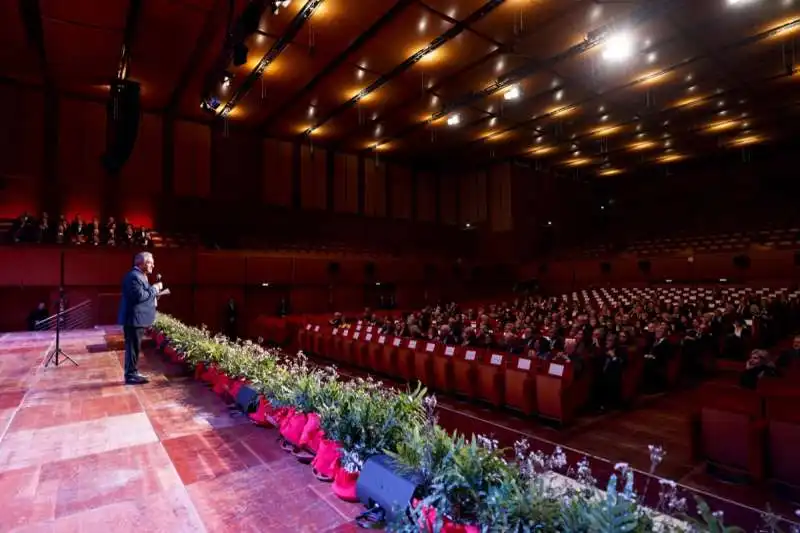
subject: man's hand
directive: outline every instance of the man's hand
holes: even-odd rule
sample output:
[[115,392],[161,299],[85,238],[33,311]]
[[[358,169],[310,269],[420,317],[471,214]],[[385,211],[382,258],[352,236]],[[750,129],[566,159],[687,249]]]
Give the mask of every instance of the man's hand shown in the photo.
[[163,287],[163,286],[162,282],[158,282],[154,284],[151,286],[155,288],[157,292],[161,292]]

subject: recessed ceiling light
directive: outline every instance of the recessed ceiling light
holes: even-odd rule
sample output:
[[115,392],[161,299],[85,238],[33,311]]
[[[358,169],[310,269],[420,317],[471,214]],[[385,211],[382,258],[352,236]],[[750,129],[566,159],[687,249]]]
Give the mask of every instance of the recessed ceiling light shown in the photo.
[[725,110],[723,110],[718,113],[719,116],[723,116],[727,115],[727,111]]
[[605,106],[601,106],[603,105],[599,106],[598,111],[599,113],[603,113],[605,110]]
[[560,101],[562,100],[564,95],[564,91],[563,90],[559,90],[555,92],[554,97],[556,101]]
[[661,124],[666,127],[667,126],[669,125],[669,121],[667,120],[666,120]]
[[721,100],[717,102],[717,107],[723,107],[725,103],[724,100]]
[[499,72],[503,70],[505,65],[504,60],[505,59],[501,58],[497,61],[495,68],[496,72]]
[[543,136],[539,136],[540,137],[537,137],[536,141],[539,145],[540,144],[543,142]]
[[489,124],[490,126],[494,126],[496,123],[496,117],[492,117],[489,122]]
[[427,17],[422,17],[418,23],[417,27],[419,32],[421,33],[425,31],[427,27]]
[[605,43],[603,53],[603,58],[611,62],[618,62],[625,61],[633,55],[634,51],[634,41],[632,36],[627,32],[619,32],[609,37]]
[[694,92],[697,88],[697,86],[696,85],[692,85],[687,88],[688,92]]
[[455,126],[459,124],[460,122],[460,115],[458,114],[453,114],[447,118],[447,124],[450,126]]
[[654,52],[652,52],[647,55],[647,62],[649,63],[653,63],[655,62],[657,58],[657,54]]
[[605,114],[607,115],[602,115],[600,118],[601,122],[604,122],[608,120],[609,119],[609,115]]
[[685,79],[687,82],[691,82],[693,80],[693,76],[692,74],[688,74],[685,78]]
[[519,98],[521,93],[519,87],[516,85],[514,85],[509,88],[509,90],[505,92],[503,96],[505,100],[515,100]]
[[309,106],[308,111],[308,115],[309,117],[313,117],[315,113],[315,110],[313,106]]

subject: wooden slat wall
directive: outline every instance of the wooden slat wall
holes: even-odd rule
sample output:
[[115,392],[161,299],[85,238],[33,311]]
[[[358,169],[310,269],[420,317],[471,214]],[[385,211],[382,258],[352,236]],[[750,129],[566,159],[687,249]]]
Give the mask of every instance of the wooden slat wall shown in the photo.
[[334,211],[342,213],[350,213],[354,214],[358,212],[358,157],[354,155],[338,154],[337,152],[334,159],[334,178],[333,182],[334,190]]
[[436,177],[433,173],[422,172],[417,177],[417,220],[425,222],[434,222],[436,218],[436,185],[435,183]]
[[486,188],[486,170],[480,170],[468,173],[461,176],[461,187],[460,224],[473,223],[478,223],[486,221],[486,203],[487,199]]
[[498,164],[491,167],[488,184],[489,188],[490,214],[490,226],[493,231],[501,232],[513,230],[512,204],[511,197],[511,168],[509,163]]
[[62,197],[62,210],[68,217],[78,213],[90,219],[92,215],[102,211],[102,203],[106,193],[105,186],[105,172],[99,160],[106,147],[106,110],[102,104],[90,101],[61,98],[59,102],[59,134],[57,165],[58,180]]
[[386,164],[376,164],[375,158],[369,157],[364,160],[365,174],[364,214],[367,216],[382,217],[386,216]]
[[457,197],[459,188],[458,180],[460,175],[453,173],[445,173],[440,176],[441,181],[440,208],[441,223],[448,225],[458,225]]
[[292,168],[293,146],[290,142],[284,142],[266,138],[263,142],[263,163],[262,167],[263,181],[263,199],[267,204],[290,207],[292,194]]
[[327,207],[327,150],[316,148],[313,149],[305,143],[301,148],[300,174],[301,180],[301,205],[303,209],[325,210]]
[[391,189],[392,217],[399,219],[410,219],[412,215],[412,176],[411,169],[405,166],[394,164],[389,167],[389,174],[388,178]]
[[174,124],[174,138],[173,159],[174,163],[173,180],[174,193],[179,196],[209,197],[210,193],[210,170],[211,133],[209,127],[196,123],[177,120]]
[[0,218],[14,218],[24,212],[37,213],[41,211],[39,192],[44,172],[44,96],[42,92],[11,85],[0,85],[0,100],[14,104],[6,106],[4,119],[0,121],[0,174],[9,178],[4,189],[0,193]]

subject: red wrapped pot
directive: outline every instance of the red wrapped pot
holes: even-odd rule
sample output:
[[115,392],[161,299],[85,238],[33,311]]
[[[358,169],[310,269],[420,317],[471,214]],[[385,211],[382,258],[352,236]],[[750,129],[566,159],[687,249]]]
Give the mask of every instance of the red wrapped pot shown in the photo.
[[155,336],[155,341],[157,346],[161,346],[165,339],[165,337],[161,332],[157,332]]
[[230,381],[229,377],[221,372],[217,374],[215,382],[212,390],[217,394],[221,396],[225,395],[227,393]]
[[282,422],[280,426],[280,434],[287,442],[296,447],[301,445],[300,443],[304,428],[307,422],[307,416],[303,413],[290,409],[290,413]]
[[343,468],[339,467],[337,471],[333,482],[332,489],[335,495],[344,501],[353,502],[358,502],[356,491],[357,482],[359,477],[359,472],[350,473]]
[[284,420],[289,414],[290,412],[288,408],[277,408],[268,413],[266,419],[268,423],[277,428],[280,428]]
[[267,426],[271,425],[267,418],[272,411],[272,407],[266,398],[262,396],[259,399],[259,403],[255,412],[247,414],[251,421],[260,426]]
[[244,382],[240,379],[235,380],[231,380],[229,384],[228,391],[232,398],[236,399],[240,390],[244,386]]
[[335,478],[336,472],[339,468],[339,460],[341,455],[340,450],[340,445],[336,442],[322,438],[319,443],[316,455],[312,462],[312,467],[316,476],[320,479],[326,479],[331,480]]
[[[480,533],[480,529],[476,526],[472,525],[457,524],[445,517],[442,521],[441,533]],[[422,513],[424,522],[419,524],[422,531],[429,533],[434,532],[437,516],[437,510],[426,506],[422,508]],[[419,500],[412,500],[412,507],[415,508],[419,505]]]
[[318,414],[314,413],[307,414],[307,421],[304,427],[300,440],[300,445],[316,454],[323,436],[323,432],[320,428],[320,419]]
[[216,367],[212,365],[212,366],[208,367],[205,373],[201,377],[202,380],[212,384],[215,384],[218,378],[219,373]]
[[195,368],[195,376],[194,374],[195,379],[200,380],[207,370],[205,364],[201,362],[202,363],[197,363],[196,367]]

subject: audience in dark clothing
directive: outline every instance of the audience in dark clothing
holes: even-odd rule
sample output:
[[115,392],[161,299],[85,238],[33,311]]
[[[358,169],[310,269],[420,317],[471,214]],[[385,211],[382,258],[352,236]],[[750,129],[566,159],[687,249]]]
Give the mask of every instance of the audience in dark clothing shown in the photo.
[[86,224],[80,214],[76,214],[72,222],[68,222],[64,215],[60,215],[57,224],[51,224],[47,213],[42,213],[38,220],[25,213],[12,224],[10,237],[13,243],[42,243],[105,246],[115,246],[120,243],[130,246],[136,246],[146,248],[152,246],[152,239],[150,231],[141,226],[135,232],[133,225],[126,219],[122,227],[116,224],[114,217],[110,217],[105,225],[101,224],[99,218],[93,217],[91,224]]
[[778,373],[774,363],[770,360],[768,352],[764,350],[753,350],[746,364],[746,368],[740,377],[740,384],[743,388],[752,389],[756,389],[758,385],[759,380],[765,377],[777,377]]

